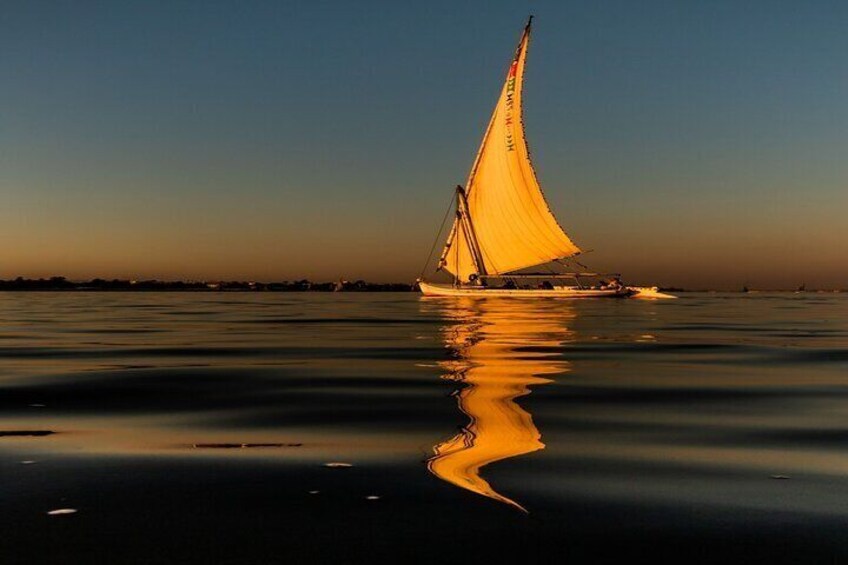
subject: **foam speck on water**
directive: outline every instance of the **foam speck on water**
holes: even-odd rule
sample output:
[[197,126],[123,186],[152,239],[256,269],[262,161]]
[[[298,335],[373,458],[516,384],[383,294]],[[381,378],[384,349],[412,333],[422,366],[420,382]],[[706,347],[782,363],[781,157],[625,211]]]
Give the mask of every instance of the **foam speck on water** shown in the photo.
[[61,509],[56,509],[48,511],[47,514],[51,516],[68,515],[77,513],[77,509],[71,508],[59,508]]

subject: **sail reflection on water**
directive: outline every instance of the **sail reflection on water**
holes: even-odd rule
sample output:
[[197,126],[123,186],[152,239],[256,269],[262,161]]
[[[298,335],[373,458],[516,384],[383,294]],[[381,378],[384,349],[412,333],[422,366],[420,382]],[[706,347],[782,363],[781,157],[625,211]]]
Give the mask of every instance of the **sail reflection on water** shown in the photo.
[[481,476],[481,469],[489,464],[544,449],[540,433],[529,413],[515,401],[531,392],[531,387],[552,382],[548,377],[569,371],[569,363],[561,358],[558,345],[572,340],[572,332],[568,329],[574,318],[573,306],[561,301],[518,301],[506,299],[469,299],[424,300],[422,308],[435,311],[450,322],[442,330],[442,336],[454,359],[441,363],[446,372],[442,377],[462,384],[455,394],[460,410],[468,417],[468,421],[458,434],[434,447],[434,455],[427,462],[429,471],[446,482],[526,511],[519,503],[501,494]]

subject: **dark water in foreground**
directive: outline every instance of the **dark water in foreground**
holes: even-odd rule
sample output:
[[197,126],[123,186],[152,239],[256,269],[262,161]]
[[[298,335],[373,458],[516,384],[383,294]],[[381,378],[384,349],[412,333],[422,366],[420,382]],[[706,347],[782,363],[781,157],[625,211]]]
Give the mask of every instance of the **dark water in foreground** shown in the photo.
[[[676,301],[599,300],[595,301],[425,300],[414,294],[376,294],[0,293],[0,563],[191,563],[360,562],[388,556],[399,562],[582,562],[669,557],[679,562],[752,559],[819,563],[848,560],[848,296],[825,294],[688,294]],[[75,514],[47,516],[48,510],[75,508]],[[324,467],[333,461],[353,467]]]

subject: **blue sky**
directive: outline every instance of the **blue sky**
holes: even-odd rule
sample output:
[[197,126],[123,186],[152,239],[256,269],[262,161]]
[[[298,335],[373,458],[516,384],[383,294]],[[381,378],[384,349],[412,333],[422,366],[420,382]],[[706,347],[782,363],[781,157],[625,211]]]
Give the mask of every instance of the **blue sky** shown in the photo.
[[184,278],[361,278],[408,281],[417,277],[455,184],[464,181],[527,14],[536,14],[525,89],[525,121],[536,168],[552,208],[594,268],[619,271],[636,282],[703,287],[848,285],[848,96],[848,4],[837,2],[327,2],[6,2],[0,14],[0,277],[49,275]]

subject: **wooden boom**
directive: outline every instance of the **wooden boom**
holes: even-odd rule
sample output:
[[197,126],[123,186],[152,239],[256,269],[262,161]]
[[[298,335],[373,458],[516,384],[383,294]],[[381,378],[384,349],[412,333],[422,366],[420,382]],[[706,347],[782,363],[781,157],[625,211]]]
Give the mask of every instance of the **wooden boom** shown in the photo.
[[609,277],[620,277],[620,274],[616,273],[604,273],[582,272],[576,272],[572,273],[534,273],[512,274],[490,275],[479,275],[479,278],[561,278],[592,277],[598,277],[602,276]]

